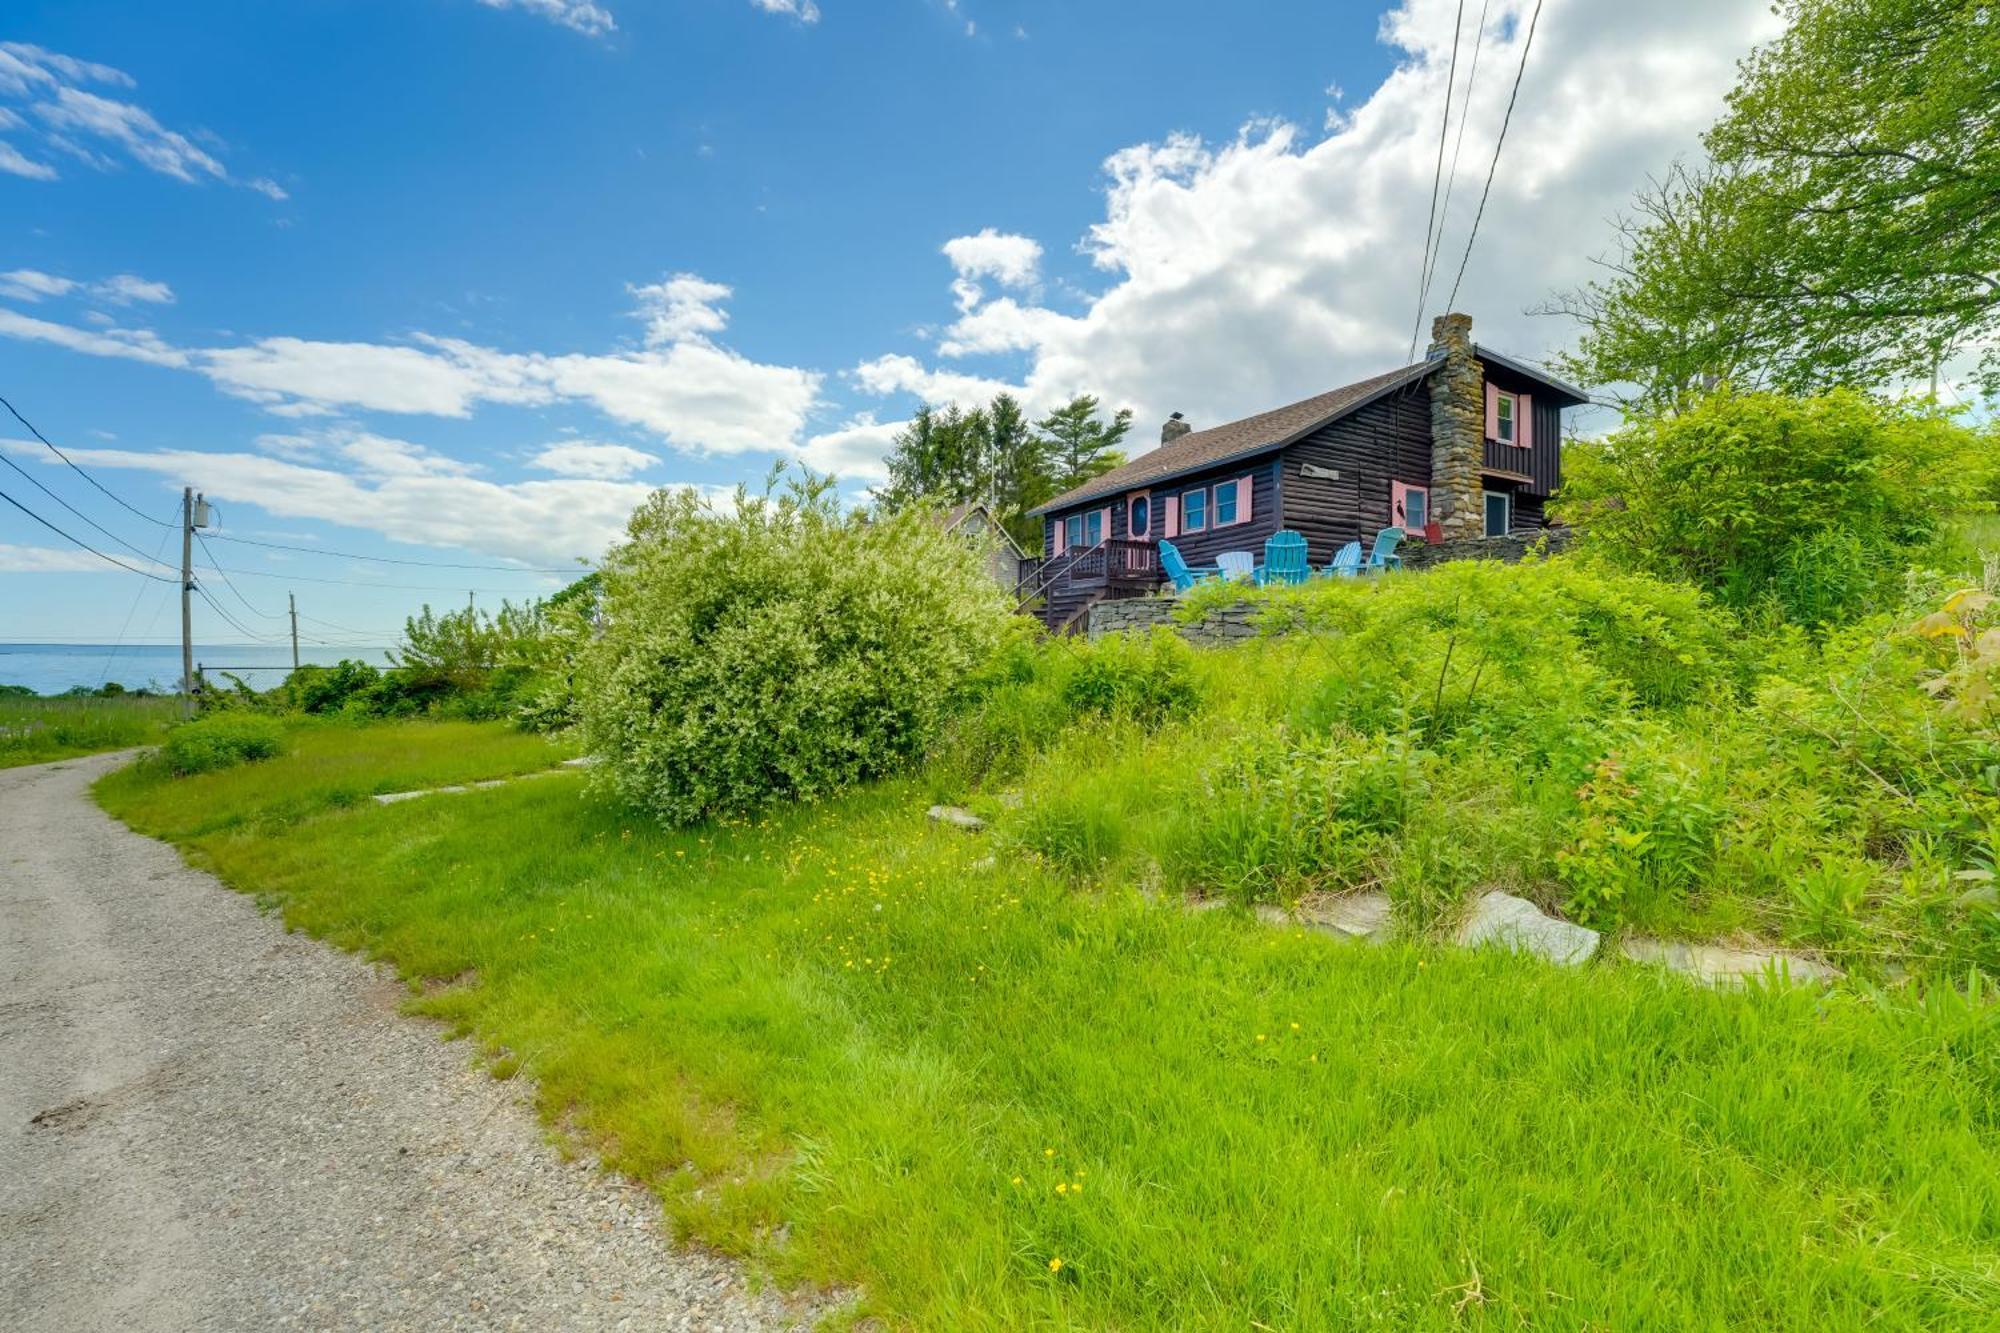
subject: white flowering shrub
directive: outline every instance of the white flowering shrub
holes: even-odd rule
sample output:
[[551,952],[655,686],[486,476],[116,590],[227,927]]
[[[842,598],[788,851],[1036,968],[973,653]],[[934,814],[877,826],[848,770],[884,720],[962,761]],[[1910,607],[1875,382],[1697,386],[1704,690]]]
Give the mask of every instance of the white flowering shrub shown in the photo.
[[600,634],[584,647],[576,667],[576,700],[583,742],[602,760],[597,773],[618,795],[674,824],[747,811],[772,801],[813,801],[919,758],[1007,628],[1010,613],[1003,594],[982,568],[980,552],[923,508],[871,519],[840,512],[829,479],[774,480],[761,497],[739,490],[734,507],[714,507],[687,490],[657,492],[632,516],[626,541],[604,563]]

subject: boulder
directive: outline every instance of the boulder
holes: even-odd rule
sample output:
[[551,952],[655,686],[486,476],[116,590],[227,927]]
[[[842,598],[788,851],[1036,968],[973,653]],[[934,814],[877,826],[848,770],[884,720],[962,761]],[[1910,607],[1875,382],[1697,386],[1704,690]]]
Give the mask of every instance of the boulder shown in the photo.
[[1841,970],[1816,960],[1778,950],[1761,950],[1635,937],[1623,941],[1621,954],[1634,961],[1661,966],[1713,987],[1739,987],[1752,977],[1796,983],[1828,983],[1842,978]]
[[1299,901],[1294,914],[1303,924],[1341,937],[1374,941],[1386,939],[1392,931],[1392,905],[1387,893],[1372,891],[1357,894],[1339,895],[1311,895]]
[[1551,917],[1530,901],[1496,890],[1480,896],[1456,937],[1457,943],[1471,947],[1493,945],[1528,952],[1562,965],[1580,965],[1594,956],[1600,941],[1599,932]]
[[986,821],[972,812],[961,807],[941,805],[934,805],[926,812],[931,820],[947,824],[969,832],[977,832],[986,828]]

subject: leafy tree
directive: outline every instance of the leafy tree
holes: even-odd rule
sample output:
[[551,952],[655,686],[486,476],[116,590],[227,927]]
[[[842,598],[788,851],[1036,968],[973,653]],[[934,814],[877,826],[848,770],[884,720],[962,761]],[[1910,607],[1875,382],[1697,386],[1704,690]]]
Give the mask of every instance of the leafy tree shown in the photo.
[[898,436],[886,461],[890,481],[879,496],[885,508],[895,510],[923,500],[950,505],[986,500],[989,483],[990,420],[984,408],[966,412],[951,404],[941,410],[922,404]]
[[776,475],[761,496],[739,489],[733,507],[713,508],[688,489],[656,492],[630,519],[628,540],[609,555],[602,570],[603,629],[582,646],[577,665],[577,704],[585,745],[603,758],[602,779],[625,799],[677,824],[783,801],[813,801],[918,758],[1014,619],[973,546],[942,530],[922,505],[871,516],[843,513],[829,479],[807,477],[778,488]]
[[2000,324],[2000,17],[1988,0],[1780,0],[1788,30],[1745,61],[1726,113],[1705,138],[1710,164],[1673,173],[1641,193],[1607,278],[1558,299],[1552,308],[1580,319],[1585,331],[1564,370],[1588,383],[1637,382],[1641,404],[1683,406],[1715,379],[1794,392],[1928,378],[1953,354],[1987,343],[1979,371],[1989,393],[2000,389],[2000,353],[1990,345]]
[[990,492],[993,514],[1027,549],[1038,549],[1041,542],[1041,521],[1024,518],[1027,511],[1053,495],[1048,448],[1029,424],[1018,400],[1003,392],[988,406],[988,470],[991,479]]
[[1993,449],[1980,436],[1933,408],[1885,403],[1843,388],[1814,398],[1717,392],[1680,412],[1641,419],[1601,441],[1576,443],[1565,455],[1565,484],[1556,504],[1561,517],[1584,528],[1587,547],[1623,566],[1690,582],[1738,608],[1770,602],[1795,622],[1816,626],[1851,618],[1885,595],[1915,549],[1934,538],[1940,518],[1968,507],[1991,482]]
[[1099,401],[1094,395],[1080,395],[1036,423],[1050,462],[1052,493],[1063,493],[1123,464],[1126,458],[1117,447],[1131,427],[1132,411],[1121,408],[1108,424],[1098,419]]

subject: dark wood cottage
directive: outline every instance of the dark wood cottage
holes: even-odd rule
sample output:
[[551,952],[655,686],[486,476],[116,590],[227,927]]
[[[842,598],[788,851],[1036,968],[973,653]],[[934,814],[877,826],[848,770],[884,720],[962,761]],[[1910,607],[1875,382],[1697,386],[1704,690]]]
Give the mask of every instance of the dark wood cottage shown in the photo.
[[1340,546],[1394,525],[1449,541],[1537,529],[1545,525],[1544,502],[1561,481],[1562,411],[1587,401],[1582,391],[1472,341],[1470,316],[1449,313],[1434,320],[1432,345],[1424,361],[1248,418],[1195,431],[1176,414],[1163,427],[1160,447],[1031,511],[1045,518],[1040,568],[1023,581],[1023,595],[1040,594],[1043,620],[1054,630],[1072,629],[1097,600],[1147,594],[1163,582],[1156,544],[1169,538],[1191,565],[1212,564],[1223,551],[1262,552],[1264,540],[1282,528],[1304,534],[1314,567],[1326,566]]

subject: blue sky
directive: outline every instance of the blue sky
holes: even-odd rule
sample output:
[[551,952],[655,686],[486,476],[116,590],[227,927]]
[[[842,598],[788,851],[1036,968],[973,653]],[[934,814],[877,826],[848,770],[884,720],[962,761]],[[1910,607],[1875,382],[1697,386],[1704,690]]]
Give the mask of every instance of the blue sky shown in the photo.
[[[123,499],[165,520],[183,482],[219,501],[223,536],[421,560],[547,568],[597,554],[651,485],[734,486],[789,458],[836,470],[855,495],[874,479],[889,435],[919,399],[972,401],[1008,386],[1040,409],[1082,390],[1137,411],[1144,448],[1169,410],[1208,425],[1400,364],[1410,339],[1445,88],[1454,87],[1442,269],[1455,271],[1521,52],[1530,0],[1471,3],[1044,3],[1032,0],[291,0],[284,4],[15,0],[0,32],[0,393]],[[1631,188],[1695,146],[1740,57],[1771,23],[1757,0],[1695,0],[1668,13],[1606,0],[1548,0],[1461,297],[1483,340],[1538,357],[1572,334],[1529,307],[1587,274]],[[421,570],[215,541],[214,558],[266,612],[292,589],[325,620],[372,631],[392,628],[420,602],[544,592],[561,580],[529,572]],[[9,508],[0,517],[0,640],[109,641],[135,599],[164,599]],[[149,553],[167,533],[107,500],[2,417],[0,452],[97,524]],[[0,468],[0,490],[134,562],[12,469]],[[241,640],[226,624],[201,624],[206,642]]]

